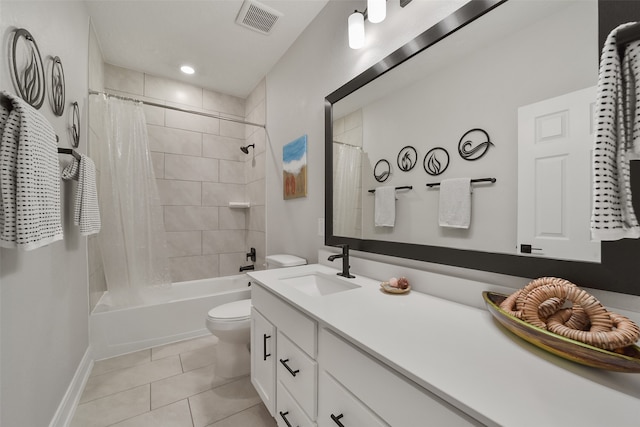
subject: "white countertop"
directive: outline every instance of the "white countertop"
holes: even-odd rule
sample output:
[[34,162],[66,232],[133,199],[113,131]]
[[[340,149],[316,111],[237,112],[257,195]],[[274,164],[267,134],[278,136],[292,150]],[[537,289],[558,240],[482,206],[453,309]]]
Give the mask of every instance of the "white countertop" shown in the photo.
[[252,272],[247,274],[264,287],[397,371],[485,424],[509,426],[640,426],[640,374],[625,374],[589,368],[557,357],[520,339],[496,323],[488,311],[449,301],[414,291],[398,295],[382,293],[378,281],[359,276],[351,281],[362,287],[324,296],[310,296],[284,283],[279,279],[319,272],[335,275],[338,270],[316,264],[298,267]]

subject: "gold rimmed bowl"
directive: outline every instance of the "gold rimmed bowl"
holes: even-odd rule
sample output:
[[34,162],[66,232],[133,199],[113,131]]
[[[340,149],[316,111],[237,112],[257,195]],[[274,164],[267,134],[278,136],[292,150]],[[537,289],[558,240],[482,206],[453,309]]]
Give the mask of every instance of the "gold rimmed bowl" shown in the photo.
[[612,371],[632,373],[640,373],[640,347],[633,345],[612,351],[603,349],[561,336],[530,324],[509,314],[500,308],[500,305],[508,295],[485,291],[483,297],[489,311],[498,322],[511,332],[530,343],[551,353],[574,362],[588,366]]

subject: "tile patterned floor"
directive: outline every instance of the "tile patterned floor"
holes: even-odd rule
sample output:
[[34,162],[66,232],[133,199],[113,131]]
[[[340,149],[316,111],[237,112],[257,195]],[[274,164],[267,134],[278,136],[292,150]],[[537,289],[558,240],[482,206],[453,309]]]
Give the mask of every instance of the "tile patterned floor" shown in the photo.
[[84,390],[70,427],[246,427],[275,427],[276,423],[265,408],[247,376],[225,379],[216,375],[215,350],[217,338],[210,336],[175,343],[96,362]]

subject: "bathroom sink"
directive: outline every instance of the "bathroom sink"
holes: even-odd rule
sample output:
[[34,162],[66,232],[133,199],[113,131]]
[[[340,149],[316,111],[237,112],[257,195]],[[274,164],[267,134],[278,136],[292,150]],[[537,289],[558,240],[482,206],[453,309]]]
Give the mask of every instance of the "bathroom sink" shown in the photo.
[[359,288],[360,286],[332,276],[320,273],[307,274],[307,275],[286,278],[280,279],[282,283],[289,285],[306,294],[312,296],[323,296],[345,291],[352,289]]

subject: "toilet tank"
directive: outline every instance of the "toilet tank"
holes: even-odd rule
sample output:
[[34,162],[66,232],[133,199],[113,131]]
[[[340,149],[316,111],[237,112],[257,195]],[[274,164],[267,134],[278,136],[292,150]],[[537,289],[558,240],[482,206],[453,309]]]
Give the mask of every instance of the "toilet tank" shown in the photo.
[[306,259],[292,255],[284,254],[277,254],[275,255],[271,255],[266,257],[267,269],[271,269],[278,268],[299,266],[307,264]]

